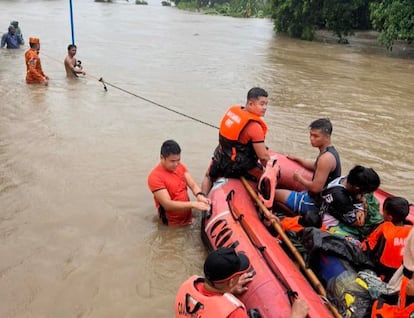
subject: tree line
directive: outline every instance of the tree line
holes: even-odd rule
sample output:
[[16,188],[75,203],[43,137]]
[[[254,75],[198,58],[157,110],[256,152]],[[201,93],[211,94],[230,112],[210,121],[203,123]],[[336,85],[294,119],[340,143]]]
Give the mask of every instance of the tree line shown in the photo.
[[314,40],[316,30],[324,29],[331,31],[337,36],[340,43],[347,43],[346,37],[353,34],[354,30],[374,30],[379,32],[378,42],[391,50],[396,39],[412,43],[414,39],[414,0],[175,0],[176,5],[180,8],[187,9],[199,9],[208,14],[218,14],[239,17],[270,17],[273,21],[276,33],[285,33],[292,37],[308,40]]

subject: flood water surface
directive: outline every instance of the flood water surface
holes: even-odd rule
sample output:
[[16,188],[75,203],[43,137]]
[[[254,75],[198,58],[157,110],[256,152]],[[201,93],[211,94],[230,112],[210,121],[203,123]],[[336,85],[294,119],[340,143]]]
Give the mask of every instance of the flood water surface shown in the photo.
[[[267,146],[276,150],[315,158],[318,152],[309,145],[307,125],[318,117],[329,117],[334,124],[333,142],[340,152],[345,174],[355,163],[372,167],[381,175],[383,189],[414,201],[412,186],[414,175],[413,101],[414,65],[413,60],[361,48],[357,45],[343,46],[328,43],[304,42],[274,35],[271,21],[199,15],[163,6],[157,1],[150,1],[149,6],[137,6],[131,2],[101,3],[90,1],[74,1],[75,42],[87,76],[74,80],[66,80],[63,62],[71,38],[68,1],[4,1],[0,3],[2,27],[6,32],[8,21],[19,20],[26,42],[30,36],[40,37],[42,67],[51,80],[48,87],[25,84],[24,48],[17,50],[0,50],[0,91],[2,97],[0,111],[0,317],[172,317],[175,293],[178,287],[189,275],[202,274],[202,265],[206,252],[200,238],[200,216],[195,212],[195,223],[187,228],[170,229],[158,224],[152,198],[146,183],[147,174],[159,160],[159,148],[164,139],[176,139],[182,147],[182,160],[197,181],[201,180],[217,140],[217,129],[207,125],[218,126],[222,114],[229,105],[243,103],[248,89],[257,85],[269,90],[270,104],[265,119],[269,127]],[[107,81],[107,92],[99,80]]]

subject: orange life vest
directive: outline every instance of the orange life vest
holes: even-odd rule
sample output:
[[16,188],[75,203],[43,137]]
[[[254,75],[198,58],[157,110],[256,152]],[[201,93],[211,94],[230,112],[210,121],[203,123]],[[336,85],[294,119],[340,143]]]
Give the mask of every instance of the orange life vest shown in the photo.
[[214,156],[218,162],[222,170],[226,172],[224,176],[227,177],[237,177],[243,175],[251,169],[257,166],[258,162],[258,158],[251,142],[244,144],[239,141],[241,133],[249,123],[253,121],[258,122],[261,126],[265,136],[267,132],[267,127],[265,123],[260,117],[245,110],[245,108],[241,106],[231,106],[226,112],[221,121],[219,132],[219,146]]
[[389,222],[384,222],[384,228],[385,246],[380,258],[380,262],[385,265],[397,269],[402,263],[403,253],[403,249],[405,245],[405,242],[412,228],[411,226],[396,226]]
[[[402,263],[403,255],[403,249],[405,245],[405,242],[413,226],[408,225],[400,226],[396,226],[391,222],[384,222],[378,230],[382,230],[382,234],[376,242],[370,242],[368,236],[366,243],[373,253],[375,258],[383,265],[387,267],[396,269],[399,268]],[[375,230],[372,234],[375,236]]]
[[282,228],[284,232],[289,231],[299,232],[299,231],[303,230],[304,227],[301,225],[299,223],[300,216],[297,216],[293,217],[287,217],[283,218],[280,222]]
[[224,317],[228,316],[239,307],[245,308],[241,301],[231,294],[227,293],[215,296],[207,296],[199,292],[195,287],[196,283],[204,283],[204,278],[193,276],[182,284],[177,294],[175,302],[175,317],[178,318],[184,317],[188,318],[190,317],[195,318]]
[[262,126],[265,136],[267,132],[267,127],[261,117],[247,111],[244,107],[236,105],[229,108],[224,115],[221,121],[219,132],[223,137],[231,141],[237,142],[239,138],[242,131],[245,127],[250,121],[256,121]]
[[400,291],[400,297],[398,305],[390,305],[382,301],[384,300],[376,300],[373,305],[372,309],[371,318],[414,318],[414,302],[406,306],[406,289],[408,282],[411,280],[403,275]]

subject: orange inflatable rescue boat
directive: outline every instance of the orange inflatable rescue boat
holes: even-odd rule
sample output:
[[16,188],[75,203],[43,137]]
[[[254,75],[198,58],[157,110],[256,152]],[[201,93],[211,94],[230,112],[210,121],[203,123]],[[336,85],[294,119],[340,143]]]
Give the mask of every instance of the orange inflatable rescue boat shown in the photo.
[[[263,223],[263,219],[260,207],[265,210],[273,199],[272,194],[265,190],[275,186],[271,174],[268,180],[262,180],[258,187],[267,194],[254,197],[249,190],[258,188],[257,184],[243,180],[222,178],[217,180],[209,194],[212,204],[212,211],[204,212],[202,224],[202,240],[210,251],[221,247],[233,247],[239,252],[245,253],[249,258],[256,274],[252,282],[248,284],[248,289],[240,298],[248,309],[256,309],[263,318],[285,318],[290,316],[292,304],[296,296],[305,300],[309,306],[309,318],[341,317],[332,304],[326,303],[322,290],[323,286],[316,285],[309,276],[307,270],[303,270],[297,259],[291,259],[282,247],[280,236],[276,237],[272,236]],[[272,160],[270,164],[273,172],[278,178],[277,187],[301,191],[303,186],[293,180],[294,170],[300,170],[302,174],[311,176],[311,172],[307,171],[297,163],[288,159],[285,155],[278,153],[272,153]],[[390,194],[379,189],[374,193],[381,204]],[[411,206],[409,220],[413,220],[414,210]]]

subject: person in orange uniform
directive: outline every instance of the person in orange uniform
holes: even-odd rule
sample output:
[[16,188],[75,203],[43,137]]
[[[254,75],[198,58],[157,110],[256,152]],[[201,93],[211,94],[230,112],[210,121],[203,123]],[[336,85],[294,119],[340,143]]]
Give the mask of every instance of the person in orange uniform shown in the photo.
[[[159,217],[163,224],[171,226],[178,225],[186,225],[192,223],[192,209],[196,209],[200,211],[205,211],[210,209],[210,201],[201,190],[192,177],[185,166],[180,162],[181,158],[181,149],[177,142],[173,140],[167,140],[161,145],[160,159],[160,163],[152,170],[148,176],[148,187],[153,194],[156,207],[158,209]],[[194,201],[190,201],[187,190],[188,187],[197,199]]]
[[214,152],[213,157],[202,183],[201,189],[207,194],[211,188],[214,181],[220,177],[233,178],[238,178],[242,176],[258,180],[266,166],[268,160],[270,160],[270,156],[265,145],[265,138],[267,131],[267,127],[265,123],[262,119],[266,112],[268,103],[268,94],[264,89],[257,87],[252,87],[247,94],[247,101],[245,107],[238,105],[232,106],[227,110],[222,119],[219,130],[219,144]]
[[[247,311],[244,304],[237,298],[233,295],[239,295],[245,292],[248,288],[247,284],[253,280],[254,272],[246,255],[242,253],[237,253],[232,247],[221,247],[209,254],[204,263],[204,272],[205,278],[196,276],[191,277],[181,285],[177,293],[175,303],[175,318],[188,317],[209,317],[232,318],[246,318],[251,317]],[[290,318],[303,318],[307,316],[309,308],[307,303],[302,299],[298,299],[293,303]],[[257,317],[257,313],[251,315]]]
[[414,317],[414,243],[414,230],[409,232],[403,252],[403,263],[399,270],[394,275],[391,280],[396,282],[399,281],[400,276],[402,276],[399,290],[397,303],[389,303],[385,298],[381,297],[375,301],[372,307],[371,318],[410,318]]
[[48,85],[49,78],[44,73],[42,69],[40,58],[39,59],[40,43],[39,38],[30,37],[29,40],[30,49],[26,51],[25,56],[26,65],[27,69],[26,78],[26,83],[31,84],[38,83]]
[[409,213],[409,203],[405,198],[399,197],[390,197],[385,199],[383,206],[383,212],[384,222],[377,227],[362,243],[362,247],[371,257],[374,260],[377,267],[377,272],[382,276],[384,280],[388,282],[391,277],[400,266],[403,259],[403,249],[407,238],[412,228],[412,224],[406,223],[406,218]]

